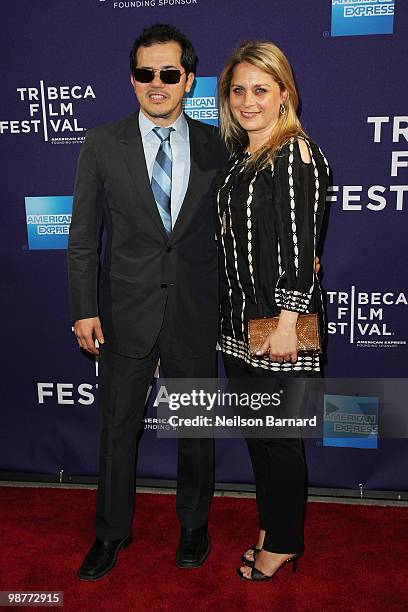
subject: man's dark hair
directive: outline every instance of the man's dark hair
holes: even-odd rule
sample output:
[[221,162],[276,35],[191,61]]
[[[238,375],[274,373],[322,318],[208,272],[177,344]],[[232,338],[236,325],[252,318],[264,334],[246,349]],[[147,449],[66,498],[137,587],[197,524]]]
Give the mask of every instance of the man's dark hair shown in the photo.
[[170,42],[174,41],[180,44],[182,50],[181,57],[181,64],[187,73],[196,73],[198,58],[194,48],[189,39],[176,28],[172,26],[164,24],[154,24],[151,27],[144,29],[140,36],[134,41],[130,54],[130,67],[132,75],[136,67],[136,53],[140,46],[148,47],[154,44]]

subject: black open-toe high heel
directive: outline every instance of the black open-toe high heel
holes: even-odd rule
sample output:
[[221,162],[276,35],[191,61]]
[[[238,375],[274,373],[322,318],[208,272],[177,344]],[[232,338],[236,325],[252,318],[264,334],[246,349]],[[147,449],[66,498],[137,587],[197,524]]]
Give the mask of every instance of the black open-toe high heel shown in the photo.
[[252,560],[248,559],[245,555],[245,553],[242,555],[241,560],[244,564],[250,567],[251,567],[256,559],[257,554],[259,553],[261,549],[256,547],[255,543],[249,547],[246,551],[246,553],[247,553],[252,550],[254,559]]
[[283,562],[281,564],[270,577],[262,572],[253,565],[251,570],[250,577],[245,576],[242,572],[240,568],[237,568],[236,572],[241,579],[249,581],[260,581],[269,580],[273,578],[282,567],[291,562],[292,562],[292,569],[294,573],[297,569],[297,559],[301,556],[301,552],[290,557]]

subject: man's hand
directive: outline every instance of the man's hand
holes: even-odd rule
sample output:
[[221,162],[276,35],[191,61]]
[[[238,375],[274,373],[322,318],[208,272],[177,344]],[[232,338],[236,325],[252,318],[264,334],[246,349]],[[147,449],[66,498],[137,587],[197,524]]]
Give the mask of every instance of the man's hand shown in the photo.
[[318,274],[321,267],[319,258],[317,257],[315,257],[315,272],[316,276]]
[[98,356],[99,352],[95,345],[95,338],[99,344],[104,344],[104,338],[99,317],[94,317],[92,318],[82,319],[74,322],[74,331],[79,347],[85,350],[93,355]]

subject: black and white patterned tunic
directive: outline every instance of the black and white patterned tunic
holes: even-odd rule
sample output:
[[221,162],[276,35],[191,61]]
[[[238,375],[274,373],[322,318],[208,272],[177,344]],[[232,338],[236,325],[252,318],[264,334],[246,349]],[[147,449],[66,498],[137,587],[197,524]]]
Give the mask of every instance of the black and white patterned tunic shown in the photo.
[[258,172],[245,168],[248,154],[241,150],[234,155],[218,181],[217,202],[218,217],[217,238],[220,261],[221,350],[254,366],[277,371],[320,371],[319,357],[299,355],[296,364],[272,362],[268,356],[258,357],[250,355],[247,342],[247,321],[252,318],[278,315],[282,309],[304,313],[318,311],[321,307],[320,291],[314,273],[314,259],[323,216],[329,172],[327,161],[318,146],[312,141],[305,139],[311,158],[310,164],[302,161],[298,141],[293,139],[278,152],[274,165]]

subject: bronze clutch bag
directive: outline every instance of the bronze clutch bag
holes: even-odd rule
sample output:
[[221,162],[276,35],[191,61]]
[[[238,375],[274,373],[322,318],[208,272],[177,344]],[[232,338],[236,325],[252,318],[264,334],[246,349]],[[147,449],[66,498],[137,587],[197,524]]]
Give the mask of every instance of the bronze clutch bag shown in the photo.
[[[318,316],[315,312],[310,314],[300,314],[297,321],[296,331],[297,335],[297,353],[303,353],[314,352],[321,353],[321,342],[319,328]],[[248,329],[249,349],[251,354],[255,354],[261,348],[269,334],[276,329],[279,320],[279,316],[267,317],[248,320]]]

